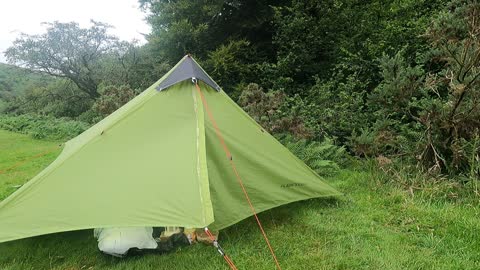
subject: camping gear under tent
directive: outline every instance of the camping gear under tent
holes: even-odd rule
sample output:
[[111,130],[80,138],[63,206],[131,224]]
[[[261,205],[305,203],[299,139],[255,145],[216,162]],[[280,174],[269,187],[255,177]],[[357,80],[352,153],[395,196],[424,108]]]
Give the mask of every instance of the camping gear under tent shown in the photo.
[[[234,161],[253,205],[258,212],[295,201],[318,197],[339,195],[337,191],[324,182],[319,176],[278,142],[233,102],[190,56],[185,56],[171,71],[153,85],[116,111],[78,136],[67,142],[62,152],[54,162],[10,196],[0,203],[0,242],[52,233],[92,228],[146,226],[171,226],[193,228],[208,227],[213,230],[220,230],[251,216],[252,213],[229,162]],[[208,113],[214,114],[216,124],[209,120]],[[224,145],[228,145],[230,155],[225,156]],[[198,82],[201,92],[197,91],[193,82]],[[218,139],[216,132],[222,132],[222,141]],[[208,106],[203,106],[203,101],[207,102]]]

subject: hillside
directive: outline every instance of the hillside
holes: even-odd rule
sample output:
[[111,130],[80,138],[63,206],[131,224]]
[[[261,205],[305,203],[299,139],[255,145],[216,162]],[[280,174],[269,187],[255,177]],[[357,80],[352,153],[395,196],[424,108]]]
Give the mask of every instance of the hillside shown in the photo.
[[0,63],[0,113],[5,103],[5,100],[12,96],[16,96],[36,87],[44,87],[51,83],[55,78],[44,74],[32,72],[32,71],[22,68],[2,63]]

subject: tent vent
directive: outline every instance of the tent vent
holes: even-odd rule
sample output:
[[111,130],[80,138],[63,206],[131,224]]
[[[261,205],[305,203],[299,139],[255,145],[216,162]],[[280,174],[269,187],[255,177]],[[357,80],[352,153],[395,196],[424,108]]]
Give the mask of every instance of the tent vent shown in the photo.
[[186,55],[176,66],[164,80],[156,88],[159,92],[175,84],[189,79],[196,80],[200,80],[218,91],[222,90],[221,89],[216,82],[211,79],[210,77],[198,64],[190,55]]

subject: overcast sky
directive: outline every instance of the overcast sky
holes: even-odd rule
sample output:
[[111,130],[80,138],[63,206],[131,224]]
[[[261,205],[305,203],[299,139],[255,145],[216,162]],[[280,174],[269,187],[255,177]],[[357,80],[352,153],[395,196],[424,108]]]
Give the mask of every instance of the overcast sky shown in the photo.
[[83,27],[88,27],[91,19],[107,23],[115,27],[111,33],[117,36],[121,39],[129,41],[135,39],[145,42],[142,34],[147,34],[150,30],[144,19],[145,15],[138,7],[139,5],[137,0],[0,0],[0,62],[5,62],[3,51],[9,47],[21,31],[28,34],[39,34],[45,31],[44,27],[40,26],[42,22],[51,22],[56,21],[67,22],[74,21],[79,23]]

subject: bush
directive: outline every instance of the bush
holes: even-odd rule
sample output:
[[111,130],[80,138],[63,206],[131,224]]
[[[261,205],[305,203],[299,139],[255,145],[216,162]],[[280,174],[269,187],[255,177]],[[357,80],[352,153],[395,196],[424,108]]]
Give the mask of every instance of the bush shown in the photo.
[[364,100],[366,95],[365,90],[366,86],[365,82],[361,82],[356,74],[352,74],[346,75],[347,71],[339,67],[340,70],[331,79],[324,81],[317,79],[315,84],[308,91],[308,96],[304,98],[304,104],[298,108],[301,112],[300,115],[305,122],[307,127],[313,130],[317,138],[325,136],[330,136],[344,143],[353,130],[362,128],[370,120],[365,112],[365,107]]
[[312,135],[311,131],[306,128],[302,120],[292,106],[288,106],[294,103],[281,91],[270,91],[266,93],[263,90],[258,84],[251,83],[242,91],[238,102],[240,106],[266,130],[271,133],[288,133],[300,138],[308,138]]
[[112,85],[107,86],[101,87],[99,91],[101,95],[93,104],[92,108],[93,112],[104,117],[109,115],[135,97],[138,92],[125,85],[118,86]]
[[391,57],[383,56],[379,61],[382,81],[368,96],[366,101],[369,117],[363,128],[355,130],[350,137],[350,147],[356,155],[367,156],[392,155],[413,157],[425,168],[432,173],[475,176],[478,169],[475,161],[480,154],[477,144],[477,139],[480,135],[480,61],[479,22],[480,4],[472,2],[459,0],[452,2],[450,11],[442,13],[434,20],[425,35],[430,42],[430,51],[418,55],[417,63],[409,64],[403,50]]
[[205,63],[205,67],[207,70],[211,70],[211,75],[222,88],[234,98],[237,97],[233,86],[239,82],[245,81],[253,73],[254,67],[249,64],[249,59],[253,57],[254,51],[249,47],[250,43],[244,39],[236,41],[231,41],[225,45],[219,46],[216,50],[209,53],[209,58]]
[[320,175],[325,176],[331,176],[338,172],[341,166],[346,165],[348,158],[345,148],[340,146],[335,145],[331,139],[326,138],[322,141],[308,141],[304,139],[296,139],[290,135],[280,135],[279,139],[293,154],[305,162],[306,164]]
[[84,122],[71,120],[64,118],[59,118],[61,119],[51,117],[30,115],[11,116],[5,115],[0,115],[0,129],[3,129],[24,134],[28,134],[37,139],[60,140],[67,140],[76,136],[86,130],[90,125]]

